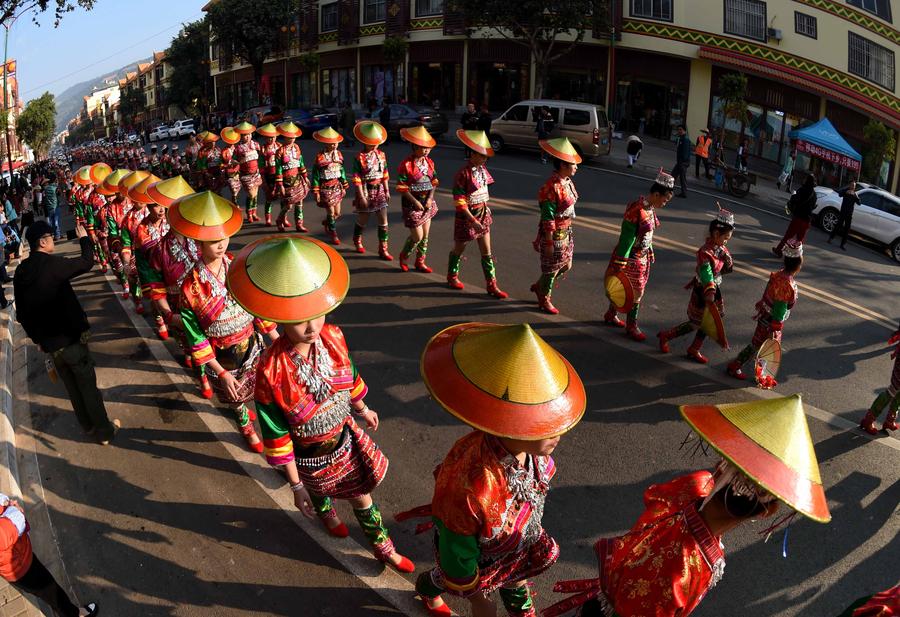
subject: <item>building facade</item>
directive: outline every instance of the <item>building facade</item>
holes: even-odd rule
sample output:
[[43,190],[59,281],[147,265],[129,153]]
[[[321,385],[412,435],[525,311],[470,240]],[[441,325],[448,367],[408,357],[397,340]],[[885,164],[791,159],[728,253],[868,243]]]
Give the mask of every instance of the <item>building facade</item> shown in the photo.
[[[900,32],[894,25],[893,14],[900,16],[900,0],[681,0],[611,0],[609,27],[588,29],[583,41],[551,66],[543,96],[590,102],[606,106],[610,117],[621,130],[669,139],[682,122],[694,137],[701,128],[723,129],[729,148],[747,138],[752,167],[777,171],[790,154],[790,130],[827,117],[858,152],[867,150],[863,127],[874,118],[896,133],[900,126],[900,100],[897,91]],[[386,98],[458,110],[471,100],[498,113],[535,92],[535,68],[527,48],[486,31],[468,32],[462,19],[440,0],[303,0],[302,8],[279,53],[264,66],[264,81],[271,103],[289,107],[315,105],[338,107],[348,100],[357,107]],[[218,109],[241,111],[255,102],[252,70],[214,42],[211,47],[211,67]],[[719,86],[721,75],[737,72],[748,76],[748,120],[740,122],[723,118]],[[385,62],[385,38],[399,35],[409,43],[401,62]],[[896,193],[898,188],[897,164],[886,165],[884,183]]]

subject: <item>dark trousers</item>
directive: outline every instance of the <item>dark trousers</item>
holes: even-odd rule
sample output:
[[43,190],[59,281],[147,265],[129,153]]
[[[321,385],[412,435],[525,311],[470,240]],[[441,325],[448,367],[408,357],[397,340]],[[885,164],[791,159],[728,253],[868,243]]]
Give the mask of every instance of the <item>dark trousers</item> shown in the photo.
[[704,168],[706,178],[710,178],[710,172],[709,174],[710,166],[709,161],[707,157],[702,157],[698,155],[695,155],[695,176],[699,178],[701,161]]
[[795,217],[791,219],[788,227],[782,239],[776,247],[776,252],[780,253],[787,242],[793,238],[797,238],[801,243],[805,242],[806,235],[811,225],[810,221]]
[[110,440],[116,431],[108,418],[103,399],[96,382],[95,364],[89,352],[87,345],[82,343],[75,343],[53,353],[53,359],[57,372],[62,380],[72,402],[75,413],[79,423],[85,431],[94,435],[98,441]]
[[57,582],[52,575],[40,561],[37,556],[33,555],[31,566],[22,578],[9,584],[19,591],[33,595],[45,601],[53,610],[57,617],[77,617],[80,613],[79,608],[71,602],[66,592]]
[[686,171],[689,166],[689,162],[676,163],[676,164],[672,171],[673,177],[680,182],[681,190],[682,195],[687,193]]
[[829,237],[829,243],[838,234],[841,238],[841,247],[845,246],[852,221],[852,214],[847,214],[841,213],[837,222]]

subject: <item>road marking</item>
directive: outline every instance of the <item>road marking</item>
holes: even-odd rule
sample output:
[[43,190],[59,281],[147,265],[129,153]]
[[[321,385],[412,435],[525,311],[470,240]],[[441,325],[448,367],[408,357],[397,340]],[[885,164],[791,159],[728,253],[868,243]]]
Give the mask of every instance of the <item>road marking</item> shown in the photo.
[[540,174],[515,170],[493,166],[489,169],[495,171],[500,171],[510,173],[527,176],[536,177],[542,177]]

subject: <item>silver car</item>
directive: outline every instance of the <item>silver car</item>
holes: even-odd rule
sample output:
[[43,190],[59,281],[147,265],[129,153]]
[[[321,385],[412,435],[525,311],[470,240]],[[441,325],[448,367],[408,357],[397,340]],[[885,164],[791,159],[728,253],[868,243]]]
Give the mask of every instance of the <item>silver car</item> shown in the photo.
[[[860,202],[854,210],[851,222],[851,232],[871,239],[889,248],[891,256],[900,263],[900,197],[874,186],[857,182],[857,192]],[[813,213],[821,227],[830,234],[837,224],[840,212],[843,190],[835,191],[829,188],[816,187],[817,203]]]

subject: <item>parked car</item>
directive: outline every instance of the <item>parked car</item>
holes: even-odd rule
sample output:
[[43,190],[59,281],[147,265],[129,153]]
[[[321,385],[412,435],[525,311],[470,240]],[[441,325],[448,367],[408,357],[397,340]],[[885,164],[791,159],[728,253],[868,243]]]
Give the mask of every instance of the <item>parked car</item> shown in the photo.
[[[403,104],[390,104],[390,126],[386,127],[390,135],[399,135],[400,129],[423,125],[435,139],[448,131],[448,120],[444,114],[427,107],[413,107]],[[365,114],[365,117],[378,120],[381,114],[382,108],[378,108],[369,113]]]
[[179,120],[174,123],[169,130],[169,138],[174,139],[194,134],[196,133],[193,119],[182,119],[184,120]]
[[303,108],[289,109],[284,112],[283,121],[291,121],[301,128],[302,132],[302,137],[311,137],[313,132],[329,127],[337,128],[338,124],[338,114],[321,107],[312,107],[308,108]]
[[245,119],[249,122],[254,122],[258,127],[268,123],[272,123],[276,124],[282,121],[284,116],[284,111],[280,106],[274,105],[266,105],[249,108],[240,114],[240,118]]
[[169,139],[169,128],[166,124],[161,124],[150,131],[149,136],[149,141],[151,142]]
[[[889,248],[891,256],[900,263],[900,197],[874,186],[861,183],[857,187],[857,192],[860,202],[854,209],[851,225],[851,232],[873,240]],[[844,188],[837,191],[823,187],[816,187],[817,203],[813,213],[822,229],[829,233],[833,231],[838,221]]]
[[492,122],[490,139],[495,153],[506,147],[512,147],[533,150],[539,150],[537,135],[535,129],[539,112],[543,106],[547,106],[554,121],[553,137],[567,136],[574,147],[583,157],[588,158],[611,153],[612,144],[610,128],[605,109],[601,106],[579,102],[555,100],[526,100],[515,104]]

